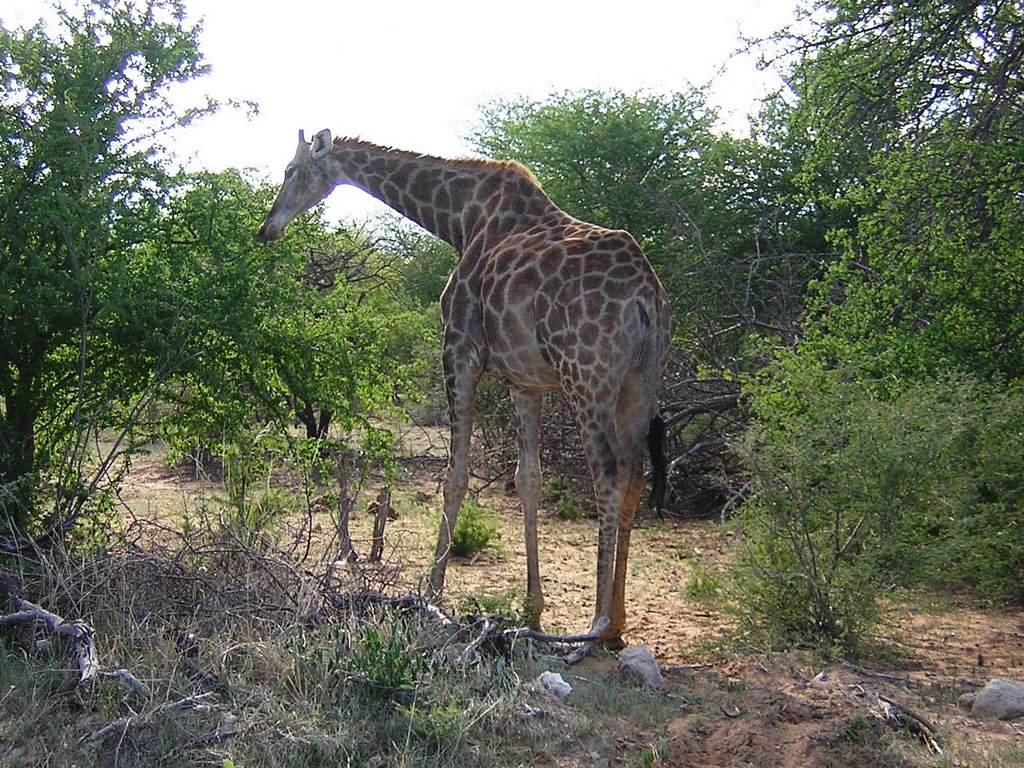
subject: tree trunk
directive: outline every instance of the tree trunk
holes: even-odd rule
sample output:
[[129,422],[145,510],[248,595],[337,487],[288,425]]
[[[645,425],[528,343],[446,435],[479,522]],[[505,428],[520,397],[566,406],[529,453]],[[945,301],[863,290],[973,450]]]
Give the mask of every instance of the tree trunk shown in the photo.
[[3,393],[5,406],[0,415],[0,531],[7,527],[9,534],[23,533],[31,517],[35,502],[36,482],[36,466],[34,437],[35,417],[34,410],[17,391],[12,393]]
[[312,405],[307,404],[301,409],[296,411],[297,416],[304,425],[306,429],[306,438],[314,440],[321,440],[326,438],[331,423],[332,413],[329,409],[320,409],[318,414]]

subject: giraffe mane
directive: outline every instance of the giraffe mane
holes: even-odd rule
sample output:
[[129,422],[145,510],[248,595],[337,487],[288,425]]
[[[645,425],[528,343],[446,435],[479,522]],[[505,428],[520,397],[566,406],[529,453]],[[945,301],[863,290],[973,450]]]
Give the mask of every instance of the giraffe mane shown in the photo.
[[529,168],[516,160],[498,160],[483,158],[466,157],[454,158],[443,158],[433,155],[395,148],[378,144],[365,140],[358,136],[351,137],[336,137],[333,141],[335,147],[342,146],[375,150],[395,157],[416,160],[434,161],[463,170],[510,170],[521,174],[539,188],[540,182]]

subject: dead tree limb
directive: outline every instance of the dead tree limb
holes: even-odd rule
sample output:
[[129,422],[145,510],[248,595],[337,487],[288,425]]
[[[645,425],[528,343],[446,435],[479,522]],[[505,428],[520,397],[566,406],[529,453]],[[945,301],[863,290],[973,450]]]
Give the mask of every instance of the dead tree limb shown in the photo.
[[14,597],[14,604],[18,611],[0,617],[0,629],[18,626],[27,626],[33,629],[43,627],[51,637],[38,640],[31,645],[37,651],[53,647],[52,638],[69,645],[78,671],[75,689],[77,693],[90,693],[100,679],[115,679],[143,697],[149,697],[150,689],[127,670],[103,671],[100,666],[95,648],[95,630],[83,621],[69,621],[27,600]]
[[881,694],[876,694],[885,718],[888,722],[904,727],[923,742],[929,750],[938,755],[944,754],[940,744],[938,730],[929,720],[907,706]]
[[126,732],[129,728],[141,726],[153,721],[157,716],[171,711],[189,709],[201,712],[209,711],[213,708],[209,701],[214,695],[212,691],[170,702],[166,702],[146,713],[136,714],[114,721],[99,729],[88,734],[80,740],[84,743],[90,743],[100,740],[109,733],[117,731]]

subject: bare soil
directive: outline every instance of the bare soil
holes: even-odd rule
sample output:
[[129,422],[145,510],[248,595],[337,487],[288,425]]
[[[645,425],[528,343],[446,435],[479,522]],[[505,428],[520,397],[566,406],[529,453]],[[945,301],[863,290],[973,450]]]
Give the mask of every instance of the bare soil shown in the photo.
[[[1024,680],[1024,614],[984,608],[947,596],[890,606],[886,636],[876,657],[851,665],[800,649],[775,655],[745,644],[720,606],[688,597],[695,573],[713,573],[727,562],[737,535],[711,522],[661,522],[641,519],[633,533],[627,590],[628,644],[649,646],[666,674],[666,692],[652,727],[650,715],[613,722],[615,753],[596,754],[584,745],[566,752],[559,765],[744,766],[871,766],[924,765],[981,766],[1024,765],[1024,722],[976,721],[956,703],[960,694],[977,689],[996,676]],[[555,632],[579,632],[588,629],[593,612],[596,524],[591,519],[566,520],[542,511],[540,542],[546,604],[545,629]],[[501,533],[497,546],[472,559],[455,561],[449,566],[447,601],[456,608],[516,605],[525,590],[525,557],[517,501],[495,484],[479,493],[478,502],[492,513]],[[426,470],[405,473],[393,498],[398,517],[387,526],[385,559],[400,568],[410,590],[429,568],[441,503],[439,462],[433,461]],[[171,471],[155,459],[135,464],[122,498],[136,515],[162,515],[217,492],[184,471]],[[936,726],[943,754],[934,754],[907,729],[883,720],[879,694],[903,706]],[[565,672],[567,679],[610,673],[615,663],[611,656],[596,656]],[[353,516],[352,537],[359,553],[368,553],[372,521],[367,513]],[[331,526],[326,516],[315,524],[319,532]]]

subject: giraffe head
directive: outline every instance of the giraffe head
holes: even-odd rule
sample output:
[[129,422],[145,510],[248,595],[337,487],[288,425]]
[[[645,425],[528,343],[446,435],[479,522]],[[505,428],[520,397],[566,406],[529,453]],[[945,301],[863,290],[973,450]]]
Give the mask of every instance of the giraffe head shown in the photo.
[[303,131],[299,130],[299,142],[294,156],[286,167],[284,182],[258,233],[261,240],[266,243],[279,239],[288,225],[298,216],[326,197],[338,182],[332,174],[330,165],[325,159],[333,147],[333,141],[329,128],[318,132],[311,142],[307,143]]

